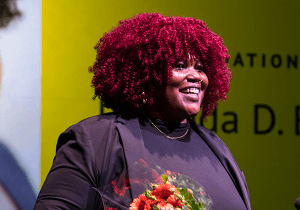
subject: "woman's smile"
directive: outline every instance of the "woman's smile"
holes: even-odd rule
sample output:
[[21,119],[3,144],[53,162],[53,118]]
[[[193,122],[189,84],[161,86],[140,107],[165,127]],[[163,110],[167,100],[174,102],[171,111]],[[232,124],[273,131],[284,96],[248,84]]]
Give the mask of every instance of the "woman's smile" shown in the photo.
[[194,102],[198,102],[200,98],[199,99],[199,94],[201,89],[201,85],[200,87],[188,87],[179,89],[179,92],[185,95],[183,96],[187,98],[187,100],[190,100]]
[[205,91],[208,85],[208,79],[206,75],[202,70],[203,66],[199,60],[194,59],[192,60],[188,59],[188,60],[184,62],[180,61],[171,72],[171,77],[168,83],[163,91],[160,91],[154,101],[155,109],[159,113],[160,118],[172,121],[182,121],[190,117],[198,114],[200,110],[202,100],[204,96]]

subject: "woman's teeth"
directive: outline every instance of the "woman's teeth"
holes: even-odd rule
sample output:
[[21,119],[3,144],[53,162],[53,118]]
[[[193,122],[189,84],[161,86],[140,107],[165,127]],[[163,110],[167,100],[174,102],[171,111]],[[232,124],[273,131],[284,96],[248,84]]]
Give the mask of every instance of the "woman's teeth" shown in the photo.
[[185,89],[181,91],[182,93],[193,94],[197,94],[201,91],[197,88],[189,88]]

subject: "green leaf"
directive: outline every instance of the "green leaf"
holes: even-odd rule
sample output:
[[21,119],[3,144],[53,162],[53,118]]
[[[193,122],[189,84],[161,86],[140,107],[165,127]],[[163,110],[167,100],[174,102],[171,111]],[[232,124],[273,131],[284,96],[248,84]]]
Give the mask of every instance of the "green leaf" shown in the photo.
[[144,194],[147,198],[150,198],[151,196],[151,191],[147,189],[146,190]]
[[151,209],[155,210],[159,210],[157,206],[153,206],[153,208]]
[[[198,203],[196,203],[195,201],[190,203],[192,208],[192,210],[199,210],[199,206]],[[200,205],[200,207],[201,207],[201,206]]]
[[165,184],[168,180],[168,177],[166,175],[162,174],[161,177]]
[[157,200],[155,196],[149,196],[149,199],[156,200]]

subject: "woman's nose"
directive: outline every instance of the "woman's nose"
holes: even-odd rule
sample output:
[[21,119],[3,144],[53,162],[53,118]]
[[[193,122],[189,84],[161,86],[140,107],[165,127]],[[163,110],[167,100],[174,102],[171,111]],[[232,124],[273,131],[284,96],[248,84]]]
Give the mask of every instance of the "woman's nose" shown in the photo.
[[187,80],[191,82],[198,82],[202,80],[202,78],[200,72],[193,67],[189,67],[188,69]]

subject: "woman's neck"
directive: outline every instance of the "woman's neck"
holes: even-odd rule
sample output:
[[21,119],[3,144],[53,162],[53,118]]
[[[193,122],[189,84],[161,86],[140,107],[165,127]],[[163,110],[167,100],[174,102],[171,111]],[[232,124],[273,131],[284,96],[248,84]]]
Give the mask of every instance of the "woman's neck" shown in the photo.
[[186,118],[182,119],[175,119],[175,117],[171,119],[172,118],[169,118],[163,114],[158,113],[155,109],[148,108],[145,113],[147,117],[149,117],[151,119],[159,119],[163,121],[168,121],[175,122],[186,123],[187,121],[187,119]]

